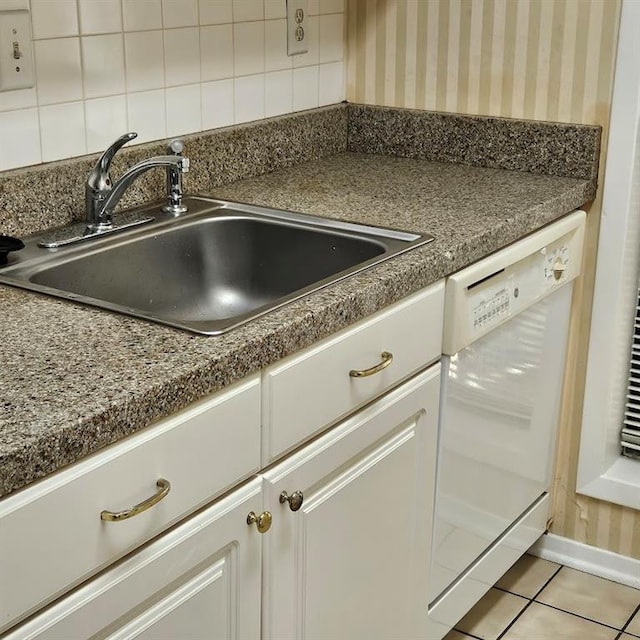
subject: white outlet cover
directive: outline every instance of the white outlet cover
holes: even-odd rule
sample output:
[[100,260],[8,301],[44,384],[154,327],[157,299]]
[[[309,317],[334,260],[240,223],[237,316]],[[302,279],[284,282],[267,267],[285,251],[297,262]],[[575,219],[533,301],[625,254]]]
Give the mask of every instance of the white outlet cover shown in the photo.
[[33,53],[30,15],[28,11],[20,10],[16,11],[0,11],[0,91],[23,89],[33,87],[35,83],[34,76]]
[[290,56],[302,54],[308,52],[308,35],[307,31],[308,21],[308,0],[286,0],[287,10],[287,55]]

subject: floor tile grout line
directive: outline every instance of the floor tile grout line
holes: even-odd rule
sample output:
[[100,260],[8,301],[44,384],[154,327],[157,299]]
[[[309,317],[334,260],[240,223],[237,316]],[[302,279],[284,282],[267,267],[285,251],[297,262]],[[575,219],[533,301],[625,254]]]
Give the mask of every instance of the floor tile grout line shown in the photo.
[[[640,613],[640,604],[639,604],[625,623],[622,627],[621,632],[625,632],[626,634],[626,629],[632,621],[636,615]],[[634,634],[628,634],[631,635],[636,635]]]
[[524,599],[533,600],[542,592],[555,577],[563,567],[561,564],[554,572],[534,594],[533,596],[529,596],[523,595],[514,591],[510,591],[507,589],[494,585],[492,588]]
[[560,572],[563,569],[564,565],[560,565],[551,576],[542,586],[532,597],[531,599],[534,600],[538,597],[541,593],[554,579]]
[[534,600],[536,603],[551,609],[553,609],[593,623],[610,629],[618,632],[622,632],[622,629],[600,621],[592,619],[576,613],[536,600]]
[[455,627],[454,626],[453,630],[466,636],[474,639],[475,640],[483,640],[482,638],[461,630]]
[[516,622],[524,613],[531,605],[534,601],[529,598],[527,603],[519,613],[507,626],[499,635],[496,640],[501,640],[506,633],[507,633]]
[[532,600],[547,607],[562,611],[591,622],[598,624],[623,633],[625,629],[639,610],[640,612],[640,605],[637,607],[621,628],[616,627],[581,615],[546,603],[538,600],[537,599],[543,591],[565,566],[566,565],[560,565],[554,573],[538,592],[533,596]]
[[532,598],[508,591],[508,590],[497,587],[492,587],[520,598],[527,600],[527,603],[514,619],[509,623],[505,629],[501,632],[496,640],[500,640],[509,630],[531,605],[534,600],[555,577],[564,566],[560,565],[538,590]]
[[[618,632],[614,640],[621,640],[626,629],[638,613],[640,613],[640,603],[634,610],[630,616],[620,628],[595,620],[565,609],[548,604],[537,599],[544,590],[555,578],[565,566],[561,564],[535,593],[533,597],[523,596],[523,595],[495,585],[492,588],[498,591],[505,593],[527,600],[527,603],[514,619],[502,630],[496,640],[501,640],[506,634],[530,607],[533,602],[543,606],[592,623],[609,629]],[[481,638],[454,626],[454,630],[476,640],[482,640]]]

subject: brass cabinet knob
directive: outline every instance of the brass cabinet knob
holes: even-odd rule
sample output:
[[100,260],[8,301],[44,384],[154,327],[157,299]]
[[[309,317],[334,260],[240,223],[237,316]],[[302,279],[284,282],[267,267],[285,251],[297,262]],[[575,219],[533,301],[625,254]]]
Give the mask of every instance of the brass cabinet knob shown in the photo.
[[270,529],[272,522],[272,514],[268,511],[263,512],[259,516],[252,510],[248,515],[246,520],[248,525],[255,523],[257,528],[258,532],[262,534],[266,533]]
[[368,369],[360,370],[355,370],[353,369],[349,371],[349,376],[357,378],[366,377],[373,375],[382,371],[392,364],[393,359],[393,355],[389,352],[383,351],[381,355],[381,361],[376,365]]
[[303,503],[304,497],[302,491],[294,491],[290,496],[286,491],[282,491],[279,497],[279,502],[283,504],[288,501],[290,510],[294,512],[300,509]]
[[128,519],[144,512],[159,502],[167,496],[172,486],[167,479],[159,478],[156,483],[158,490],[155,494],[138,504],[122,511],[116,512],[108,510],[103,510],[100,514],[100,518],[104,521],[109,521],[116,522]]

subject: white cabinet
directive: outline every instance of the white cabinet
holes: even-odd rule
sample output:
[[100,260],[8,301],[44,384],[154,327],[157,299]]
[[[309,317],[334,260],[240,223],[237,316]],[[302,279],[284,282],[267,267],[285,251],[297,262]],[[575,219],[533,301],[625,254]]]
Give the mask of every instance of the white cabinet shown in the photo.
[[[285,358],[264,370],[262,382],[263,464],[269,464],[293,448],[377,397],[440,358],[441,352],[444,300],[444,284],[439,282],[316,344],[309,348]],[[370,370],[377,365],[379,369],[374,375],[354,376],[357,371]]]
[[[346,330],[175,415],[0,502],[0,632],[8,628],[6,640],[82,640],[91,639],[200,640],[229,639],[302,640],[418,638],[427,630],[428,583],[435,473],[440,364],[428,365],[439,357],[442,331],[443,286],[440,282]],[[159,477],[171,482],[171,493],[145,511],[122,521],[105,521],[101,512],[131,507],[153,493]],[[269,525],[261,528],[246,517],[252,512]],[[284,496],[303,497],[300,505]],[[384,352],[386,361],[374,366]]]
[[[273,514],[273,527],[264,537],[263,638],[271,640],[301,640],[418,638],[425,627],[427,611],[427,584],[434,487],[440,364],[438,364],[380,399],[265,474],[265,501]],[[294,512],[288,502],[280,502],[281,493],[303,492],[302,505]]]
[[[3,640],[130,640],[248,640],[261,637],[267,640],[366,640],[423,637],[427,622],[427,586],[434,488],[440,367],[438,363],[381,398],[268,471],[155,540],[11,632]],[[252,512],[258,517],[268,512],[273,522],[263,536],[246,517]],[[297,491],[303,495],[299,506],[280,498],[284,491],[291,497]]]
[[261,579],[262,537],[255,528],[247,525],[246,519],[249,512],[262,513],[262,480],[255,479],[145,547],[8,634],[3,640],[85,640],[97,638],[113,640],[257,640],[260,636]]
[[[19,619],[132,550],[259,470],[260,462],[260,376],[255,374],[219,393],[200,401],[136,434],[0,501],[0,598],[0,632]],[[102,510],[120,511],[144,501],[158,491],[157,479],[168,479],[171,488],[167,496],[143,514],[118,522],[103,521]]]

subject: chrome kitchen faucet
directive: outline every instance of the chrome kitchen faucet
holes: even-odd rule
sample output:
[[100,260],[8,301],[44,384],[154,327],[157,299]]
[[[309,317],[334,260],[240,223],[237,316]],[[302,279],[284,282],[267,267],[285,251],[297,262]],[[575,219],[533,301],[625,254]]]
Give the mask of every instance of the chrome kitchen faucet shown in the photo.
[[116,183],[112,184],[109,172],[110,165],[116,153],[123,145],[137,137],[137,133],[132,132],[124,135],[117,139],[102,155],[89,175],[86,185],[86,203],[87,225],[89,229],[99,231],[105,228],[109,229],[113,226],[112,214],[114,209],[130,185],[143,173],[155,167],[162,166],[166,167],[171,178],[167,181],[170,185],[168,196],[169,200],[169,207],[182,199],[180,174],[187,173],[189,166],[189,159],[178,154],[182,151],[183,145],[179,140],[180,150],[174,155],[158,156],[144,160],[130,168]]
[[112,160],[122,146],[137,137],[137,133],[131,132],[118,138],[102,154],[87,178],[85,190],[86,218],[85,222],[52,232],[40,240],[39,247],[54,248],[88,239],[151,221],[154,217],[134,212],[124,214],[115,222],[113,218],[113,212],[129,187],[142,174],[155,167],[165,167],[167,172],[167,195],[168,203],[162,210],[176,216],[185,212],[186,208],[182,203],[182,175],[189,170],[189,159],[181,155],[185,144],[180,140],[172,140],[166,150],[174,155],[158,156],[143,160],[130,168],[113,184],[109,172]]

